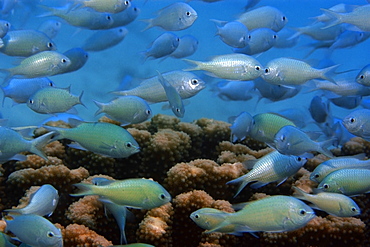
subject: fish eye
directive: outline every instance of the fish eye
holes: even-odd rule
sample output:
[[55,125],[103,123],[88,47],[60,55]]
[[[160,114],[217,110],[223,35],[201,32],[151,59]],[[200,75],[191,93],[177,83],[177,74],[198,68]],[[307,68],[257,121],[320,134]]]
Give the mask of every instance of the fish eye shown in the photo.
[[197,219],[200,217],[198,216],[200,215],[196,214],[193,216]]
[[356,119],[352,117],[352,118],[349,119],[350,122],[353,123],[357,120]]
[[164,194],[160,194],[160,198],[163,200],[167,198],[166,197]]
[[179,43],[180,41],[180,39],[179,37],[176,39]]
[[251,35],[248,35],[248,39],[250,40],[251,39]]
[[34,100],[32,99],[30,99],[29,102],[30,104],[34,104]]
[[198,80],[197,79],[193,79],[191,82],[192,85],[197,85],[198,84]]
[[126,1],[125,0],[124,5],[129,5],[130,1]]
[[303,216],[306,215],[306,210],[302,209],[303,210],[300,210],[299,214]]
[[55,235],[53,232],[49,231],[47,233],[48,238],[49,237],[54,237]]
[[362,75],[361,74],[360,79],[364,79],[364,75]]
[[269,69],[267,67],[265,70],[265,73],[269,73]]
[[255,68],[258,72],[260,70],[260,66],[255,66]]
[[67,61],[67,60],[63,58],[61,61],[62,63],[66,63]]
[[285,139],[285,135],[281,135],[280,138],[281,141],[284,141]]
[[5,25],[6,27],[10,27],[10,23],[6,22]]
[[146,110],[145,114],[146,112],[146,115],[150,115],[151,113],[151,111],[150,110]]
[[319,178],[320,176],[317,172],[315,175],[314,173],[314,178]]
[[54,45],[50,42],[48,42],[47,45],[48,48],[52,48],[53,46]]
[[273,39],[276,39],[277,37],[277,35],[273,35]]
[[131,148],[132,146],[131,142],[127,142],[126,145],[127,148]]
[[284,17],[283,15],[282,20],[285,21],[286,19],[285,15]]
[[109,15],[105,18],[110,21],[111,20],[111,16]]
[[176,112],[180,113],[182,111],[178,108],[176,108]]
[[352,207],[351,210],[352,212],[356,212],[358,210],[354,207]]
[[301,157],[297,157],[297,161],[300,161],[298,162],[302,161],[302,158]]
[[137,9],[135,6],[133,9],[136,13]]
[[191,12],[187,11],[186,14],[187,16],[191,16]]
[[328,184],[324,184],[323,187],[325,189],[329,189],[330,186]]

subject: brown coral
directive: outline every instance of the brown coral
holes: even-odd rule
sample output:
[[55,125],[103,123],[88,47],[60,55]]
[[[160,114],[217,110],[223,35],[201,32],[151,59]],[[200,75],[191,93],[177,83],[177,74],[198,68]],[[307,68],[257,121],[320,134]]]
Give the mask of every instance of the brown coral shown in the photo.
[[111,246],[112,242],[107,240],[107,239],[102,236],[91,230],[87,227],[83,225],[74,224],[70,224],[64,229],[62,229],[62,233],[64,241],[64,246],[73,246],[90,247]]

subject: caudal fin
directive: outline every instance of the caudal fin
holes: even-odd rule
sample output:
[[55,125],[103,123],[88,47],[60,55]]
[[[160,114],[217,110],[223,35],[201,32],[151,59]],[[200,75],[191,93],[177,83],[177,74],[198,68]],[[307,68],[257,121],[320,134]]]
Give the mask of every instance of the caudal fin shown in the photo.
[[55,134],[54,132],[50,132],[48,133],[43,135],[31,141],[31,146],[29,151],[43,158],[43,159],[48,160],[47,156],[46,155],[42,149],[43,149],[45,145],[49,142],[54,135]]
[[336,73],[335,71],[338,66],[341,66],[339,65],[333,65],[335,66],[328,67],[321,70],[322,74],[321,78],[329,81],[335,83],[333,84],[337,84],[334,79],[333,77],[337,74]]
[[338,13],[334,11],[326,9],[321,9],[325,14],[326,15],[330,18],[331,18],[331,21],[327,22],[327,25],[323,27],[322,28],[322,29],[326,29],[333,26],[343,23],[343,15],[342,13]]

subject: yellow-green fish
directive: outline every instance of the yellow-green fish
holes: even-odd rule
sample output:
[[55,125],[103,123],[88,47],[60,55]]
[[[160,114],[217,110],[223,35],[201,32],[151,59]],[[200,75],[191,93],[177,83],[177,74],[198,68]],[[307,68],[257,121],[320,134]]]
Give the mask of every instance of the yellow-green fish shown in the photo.
[[323,192],[313,195],[314,194],[309,194],[302,190],[294,186],[293,185],[293,189],[297,192],[297,195],[293,195],[297,198],[313,203],[315,205],[309,205],[313,208],[321,210],[326,212],[329,214],[340,217],[350,217],[358,215],[362,212],[361,211],[357,204],[350,198],[342,194],[337,193]]
[[73,107],[73,106],[78,104],[82,104],[81,99],[83,92],[78,96],[70,94],[70,88],[45,87],[39,90],[30,97],[27,103],[27,106],[34,111],[38,113],[45,114],[62,113],[67,111]]
[[[223,222],[230,213],[226,212],[213,208],[202,208],[200,209],[195,211],[191,213],[190,218],[200,227],[206,230],[211,230],[215,228]],[[217,232],[227,233],[231,233],[235,232],[235,225],[226,225],[225,227],[221,228],[218,229]]]
[[62,128],[47,126],[43,127],[49,130],[54,131],[58,134],[54,139],[59,139],[66,138],[78,143],[69,144],[70,147],[90,151],[106,156],[116,158],[125,158],[140,151],[139,145],[129,132],[123,128],[113,124],[101,122],[83,122],[69,118],[70,124],[78,126],[71,128]]
[[197,66],[189,69],[185,69],[185,71],[204,70],[208,72],[213,76],[220,78],[232,80],[239,80],[246,81],[255,79],[263,74],[263,69],[261,64],[254,58],[250,56],[242,54],[227,54],[213,57],[210,61],[203,62],[201,61],[197,61],[186,59],[182,60],[193,64]]
[[2,38],[4,46],[0,48],[0,52],[5,54],[9,56],[16,56],[27,57],[43,51],[50,51],[58,49],[55,44],[45,33],[35,30],[29,29],[31,30],[20,30],[10,31]]
[[4,69],[0,70],[8,74],[8,77],[16,76],[20,76],[28,78],[45,77],[59,74],[66,70],[64,69],[69,66],[71,62],[69,58],[62,54],[55,51],[45,51],[38,53],[24,59],[18,66],[12,68]]
[[[114,13],[118,13],[126,9],[130,6],[131,2],[128,0],[74,0],[74,4],[78,7],[76,8],[83,7],[88,7],[94,9],[95,11],[102,12]],[[80,6],[78,6],[78,5],[82,5]]]
[[71,194],[72,196],[99,195],[102,200],[106,200],[116,204],[139,209],[150,209],[158,207],[170,201],[171,200],[171,196],[163,186],[156,182],[150,179],[136,178],[122,180],[107,181],[99,185],[86,184],[84,183],[74,184],[81,190],[75,194]]

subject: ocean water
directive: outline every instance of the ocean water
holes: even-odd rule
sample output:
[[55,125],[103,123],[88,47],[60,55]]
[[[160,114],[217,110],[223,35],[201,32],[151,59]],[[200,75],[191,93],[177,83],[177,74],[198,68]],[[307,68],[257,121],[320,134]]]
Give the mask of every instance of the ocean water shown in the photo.
[[[155,38],[165,31],[157,26],[142,32],[147,24],[141,20],[155,17],[156,11],[176,1],[152,0],[145,1],[135,0],[131,2],[141,10],[137,19],[126,27],[129,32],[123,41],[115,47],[99,52],[90,52],[88,61],[83,68],[74,72],[50,77],[58,87],[66,87],[71,86],[71,92],[78,95],[84,90],[82,101],[86,107],[79,105],[75,107],[80,117],[87,121],[95,121],[102,115],[94,116],[97,107],[92,101],[107,102],[116,97],[109,92],[116,90],[123,78],[127,75],[140,80],[154,76],[157,70],[163,73],[169,71],[188,68],[191,66],[180,59],[167,58],[163,61],[159,59],[149,59],[143,63],[139,53],[145,50]],[[294,106],[301,109],[307,113],[307,121],[311,120],[307,108],[312,97],[320,92],[305,93],[306,89],[295,97],[280,102],[270,103],[264,99],[259,101],[257,96],[247,101],[225,101],[216,96],[211,90],[220,80],[206,75],[200,70],[195,73],[206,81],[207,87],[198,94],[187,101],[185,116],[182,120],[190,122],[203,117],[226,121],[231,116],[237,115],[242,111],[247,111],[253,114],[270,111],[277,111]],[[190,1],[189,4],[198,12],[198,17],[192,26],[184,30],[173,32],[180,37],[186,34],[191,34],[199,40],[198,50],[189,59],[205,61],[216,55],[232,53],[231,47],[222,42],[216,34],[216,26],[210,19],[230,21],[234,20],[243,12],[246,1],[240,0],[225,0],[213,3],[208,3],[201,1]],[[1,17],[11,22],[14,29],[35,29],[48,18],[62,21],[61,31],[54,39],[58,51],[63,52],[72,48],[81,46],[87,37],[95,31],[78,28],[70,25],[58,17],[37,17],[46,11],[38,7],[39,1],[25,1],[23,5],[21,0],[11,14]],[[311,17],[322,14],[321,8],[328,8],[339,3],[355,4],[359,5],[368,3],[364,0],[328,1],[296,0],[261,0],[257,6],[269,5],[279,9],[288,17],[288,22],[285,28],[301,27],[312,23]],[[339,71],[354,70],[350,75],[354,77],[369,61],[370,48],[368,40],[352,48],[335,50],[331,58],[335,64],[340,64]],[[308,51],[305,45],[314,41],[306,36],[302,36],[297,46],[285,49],[273,48],[257,56],[257,60],[263,65],[272,59],[284,56],[304,60],[313,63],[318,62],[326,56],[323,50],[316,51],[309,57],[305,58]],[[25,105],[14,105],[11,99],[6,98],[0,111],[4,118],[9,119],[9,126],[37,125],[51,116],[33,112]],[[0,68],[9,68],[18,63],[20,59],[0,54]],[[170,110],[162,110],[163,103],[150,105],[154,114],[161,113],[173,115]],[[349,112],[333,105],[332,110],[334,116],[342,117]],[[52,6],[63,6],[66,1],[42,1],[41,4]]]

